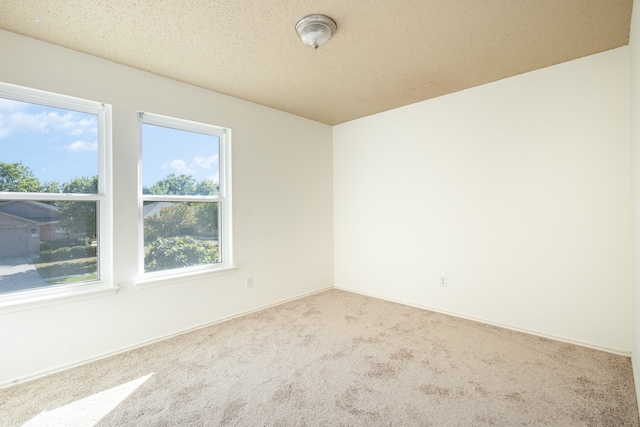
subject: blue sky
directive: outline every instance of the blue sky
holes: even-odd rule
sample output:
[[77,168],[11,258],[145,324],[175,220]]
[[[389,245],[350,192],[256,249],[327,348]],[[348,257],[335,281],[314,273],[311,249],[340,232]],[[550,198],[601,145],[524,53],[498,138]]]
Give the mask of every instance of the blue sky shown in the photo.
[[41,183],[49,181],[65,182],[74,177],[96,175],[98,171],[98,159],[97,116],[89,114],[42,106],[0,98],[0,161],[7,163],[21,161],[32,170]]
[[219,184],[219,137],[201,134],[152,125],[144,123],[142,127],[142,168],[143,186],[152,186],[154,183],[172,173],[179,175],[184,174],[193,176],[198,182],[207,179]]
[[[0,162],[10,163],[20,161],[32,170],[41,183],[52,181],[63,183],[73,178],[84,176],[89,177],[98,174],[98,147],[97,116],[90,114],[21,102],[0,98]],[[143,186],[151,186],[157,181],[172,173],[192,175],[198,182],[205,178],[219,183],[219,141],[217,137],[182,131],[145,124],[143,130]]]

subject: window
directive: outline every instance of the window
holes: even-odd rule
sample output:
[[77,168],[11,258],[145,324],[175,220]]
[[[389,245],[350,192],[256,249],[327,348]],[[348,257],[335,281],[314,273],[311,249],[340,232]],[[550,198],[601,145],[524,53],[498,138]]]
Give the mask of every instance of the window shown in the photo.
[[140,243],[140,274],[148,278],[162,275],[227,269],[232,266],[231,231],[230,143],[231,133],[229,129],[146,113],[140,113],[141,152],[140,173]]
[[99,103],[0,83],[0,302],[17,301],[25,296],[62,295],[106,285],[110,288],[110,258],[111,246],[110,225],[111,210],[109,150],[110,144],[110,107]]

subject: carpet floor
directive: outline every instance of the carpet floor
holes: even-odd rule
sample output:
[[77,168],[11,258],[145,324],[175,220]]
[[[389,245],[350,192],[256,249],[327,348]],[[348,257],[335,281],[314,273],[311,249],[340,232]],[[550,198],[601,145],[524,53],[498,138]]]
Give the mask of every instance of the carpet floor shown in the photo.
[[629,358],[338,290],[330,290],[284,304],[22,384],[0,390],[0,426],[457,426],[640,426],[630,362]]

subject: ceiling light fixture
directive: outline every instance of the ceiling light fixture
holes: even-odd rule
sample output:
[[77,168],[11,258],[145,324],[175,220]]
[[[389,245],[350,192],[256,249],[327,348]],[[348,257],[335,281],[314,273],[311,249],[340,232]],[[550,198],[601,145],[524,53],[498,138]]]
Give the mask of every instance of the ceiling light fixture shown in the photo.
[[313,14],[302,17],[296,25],[296,31],[299,37],[304,44],[313,48],[316,49],[330,40],[336,32],[337,28],[336,22],[331,18],[325,15],[319,14]]

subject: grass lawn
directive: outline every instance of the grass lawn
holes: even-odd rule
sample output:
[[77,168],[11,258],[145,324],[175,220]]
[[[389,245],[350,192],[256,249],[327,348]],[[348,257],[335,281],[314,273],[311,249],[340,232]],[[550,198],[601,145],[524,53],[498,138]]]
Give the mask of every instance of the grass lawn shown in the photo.
[[35,265],[40,275],[45,282],[53,284],[59,284],[93,280],[97,278],[97,257],[88,257],[82,258],[42,263],[36,263]]

